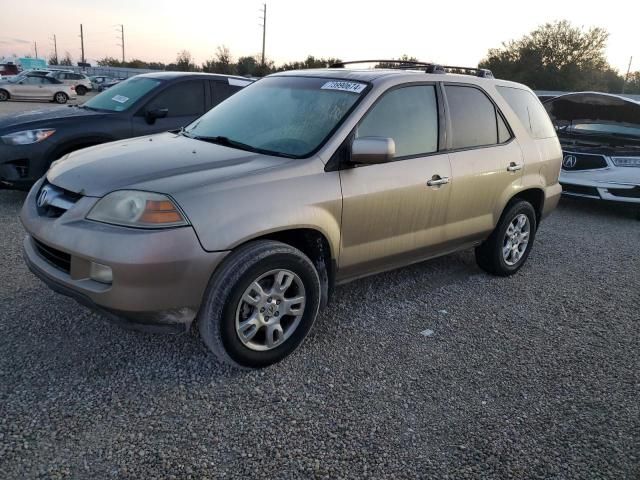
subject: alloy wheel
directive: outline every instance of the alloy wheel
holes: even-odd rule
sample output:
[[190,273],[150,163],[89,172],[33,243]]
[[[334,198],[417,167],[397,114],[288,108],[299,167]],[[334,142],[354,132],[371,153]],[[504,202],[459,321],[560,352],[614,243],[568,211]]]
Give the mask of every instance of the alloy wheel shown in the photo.
[[306,298],[304,285],[300,277],[292,271],[283,269],[276,269],[263,274],[252,282],[243,294],[236,310],[235,326],[237,335],[242,344],[251,350],[262,351],[271,350],[281,345],[292,335],[299,325],[304,313]]
[[521,213],[516,216],[509,224],[505,233],[502,250],[503,258],[506,264],[510,266],[514,266],[520,261],[527,249],[530,236],[530,223],[527,215]]

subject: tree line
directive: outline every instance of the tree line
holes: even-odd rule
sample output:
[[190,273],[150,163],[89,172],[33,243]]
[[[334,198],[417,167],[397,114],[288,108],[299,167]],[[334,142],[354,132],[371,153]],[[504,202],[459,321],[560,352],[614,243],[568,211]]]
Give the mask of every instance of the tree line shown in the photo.
[[[566,20],[545,24],[519,39],[504,42],[500,47],[490,49],[478,67],[491,69],[496,78],[520,82],[536,90],[576,91],[593,90],[614,93],[626,92],[640,94],[640,71],[631,72],[626,79],[607,62],[605,53],[609,32],[597,26],[587,29],[573,25]],[[323,68],[339,62],[339,58],[317,58],[310,55],[304,60],[277,65],[270,59],[263,64],[258,56],[244,56],[234,59],[228,47],[219,45],[212,57],[201,64],[197,64],[186,49],[178,53],[175,62],[166,64],[161,62],[148,62],[138,59],[123,62],[113,57],[106,57],[98,61],[98,65],[162,70],[195,71],[258,77],[285,70],[316,68]],[[414,57],[403,55],[397,60],[416,61]],[[383,68],[392,64],[379,63],[376,67]],[[64,61],[70,63],[68,52]]]

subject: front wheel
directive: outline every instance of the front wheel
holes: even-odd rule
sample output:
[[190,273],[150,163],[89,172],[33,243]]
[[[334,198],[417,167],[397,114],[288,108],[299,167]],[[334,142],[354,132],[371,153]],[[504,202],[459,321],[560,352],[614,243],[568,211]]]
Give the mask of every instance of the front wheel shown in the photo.
[[54,101],[59,104],[63,104],[67,103],[68,99],[68,97],[65,93],[61,92],[59,92],[54,95]]
[[214,275],[207,289],[198,321],[201,337],[210,350],[223,362],[236,366],[252,368],[261,368],[282,360],[300,345],[312,327],[319,309],[321,294],[321,285],[318,273],[310,259],[299,250],[283,243],[265,240],[252,242],[231,253]]
[[500,276],[508,276],[517,272],[523,265],[528,257],[531,250],[537,227],[536,213],[533,207],[528,201],[518,200],[508,205],[497,226],[488,239],[475,249],[476,262],[484,270],[492,274]]
[[82,96],[84,96],[87,92],[87,88],[81,85],[80,85],[76,87],[76,91],[77,95]]
[[0,89],[0,101],[5,101],[9,99],[9,93],[5,90]]

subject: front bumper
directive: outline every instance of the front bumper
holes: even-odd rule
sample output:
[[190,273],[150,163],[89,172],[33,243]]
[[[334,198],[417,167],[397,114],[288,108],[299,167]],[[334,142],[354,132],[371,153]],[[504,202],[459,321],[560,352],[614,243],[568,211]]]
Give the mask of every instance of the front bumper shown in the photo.
[[51,154],[51,147],[47,141],[25,145],[6,145],[0,141],[0,188],[19,188],[26,189],[32,185],[36,180],[44,174],[48,167],[48,160]]
[[[83,196],[73,207],[57,218],[44,217],[38,213],[34,197],[42,182],[38,182],[28,195],[20,216],[28,234],[24,242],[24,257],[29,268],[55,291],[71,297],[114,320],[126,319],[134,324],[161,329],[187,329],[198,313],[210,276],[228,252],[207,252],[203,250],[192,227],[187,227],[164,230],[141,230],[107,225],[85,220],[85,215],[98,199]],[[114,281],[110,284],[100,283],[90,278],[88,269],[92,261],[112,268]],[[43,254],[43,246],[66,259],[63,267]]]
[[640,205],[640,168],[630,167],[618,167],[599,170],[576,172],[561,172],[560,181],[563,187],[563,195],[569,196]]

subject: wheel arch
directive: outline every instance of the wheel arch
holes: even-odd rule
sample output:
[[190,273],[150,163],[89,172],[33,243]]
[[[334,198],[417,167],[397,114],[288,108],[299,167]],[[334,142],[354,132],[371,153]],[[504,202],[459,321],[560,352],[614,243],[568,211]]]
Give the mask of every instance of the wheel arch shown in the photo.
[[322,292],[321,309],[325,306],[332,295],[335,285],[335,280],[337,265],[336,255],[326,234],[317,228],[307,227],[297,227],[272,231],[267,233],[259,234],[238,244],[233,247],[234,250],[253,241],[264,240],[271,240],[281,242],[296,248],[305,254],[312,262],[318,271],[322,286]]
[[530,187],[519,191],[510,198],[505,205],[502,211],[503,214],[513,202],[519,200],[524,200],[530,203],[533,207],[536,213],[536,223],[539,224],[541,220],[544,206],[545,193],[542,187]]

